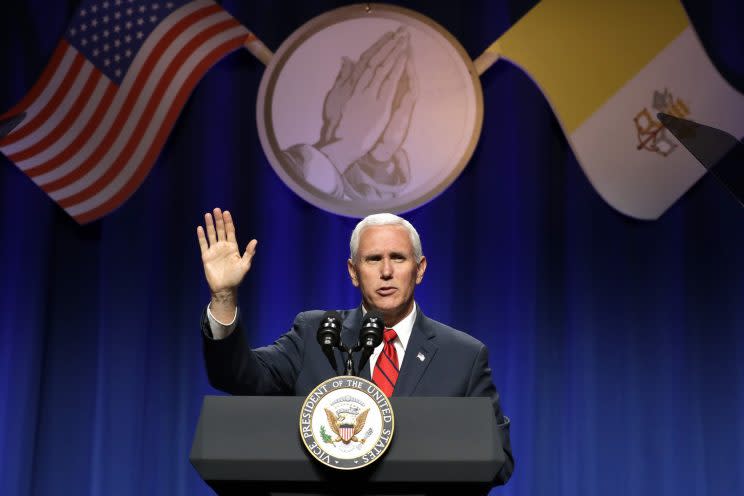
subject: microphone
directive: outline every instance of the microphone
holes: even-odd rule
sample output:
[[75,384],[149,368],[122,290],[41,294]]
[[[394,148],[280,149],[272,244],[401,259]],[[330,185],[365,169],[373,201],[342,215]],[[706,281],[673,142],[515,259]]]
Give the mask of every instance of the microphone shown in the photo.
[[338,346],[340,342],[341,322],[341,318],[338,312],[334,311],[328,311],[323,314],[317,333],[317,340],[321,347],[323,352],[328,359],[334,371],[337,371],[337,365],[333,349]]
[[358,369],[360,371],[364,368],[375,348],[382,342],[385,325],[382,315],[378,312],[373,310],[366,313],[363,319],[359,335],[359,342],[362,349],[362,352]]

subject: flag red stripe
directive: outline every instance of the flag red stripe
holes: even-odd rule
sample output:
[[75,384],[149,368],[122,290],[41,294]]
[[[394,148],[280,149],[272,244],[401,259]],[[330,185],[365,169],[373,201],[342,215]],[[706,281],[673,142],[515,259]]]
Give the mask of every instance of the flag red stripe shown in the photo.
[[103,175],[82,190],[70,196],[58,199],[58,204],[64,208],[83,202],[96,194],[119,174],[135,151],[165,93],[175,74],[180,68],[185,60],[189,57],[207,40],[213,36],[225,30],[240,24],[232,18],[211,26],[194,37],[183,47],[170,63],[163,76],[158,82],[146,107],[139,119],[133,133],[129,136],[128,141],[122,151]]
[[116,94],[117,88],[112,82],[107,88],[102,98],[93,115],[89,120],[75,139],[61,152],[56,156],[43,163],[25,170],[24,172],[30,177],[35,177],[49,172],[60,166],[69,160],[82,148],[89,138],[98,127],[105,115]]
[[[153,68],[163,53],[176,37],[189,28],[191,24],[214,13],[222,10],[219,6],[213,5],[204,9],[192,13],[182,19],[171,28],[158,43],[143,65],[124,102],[121,109],[110,129],[93,153],[74,170],[56,180],[41,186],[44,191],[48,193],[61,189],[75,182],[84,176],[97,165],[99,165],[102,159],[115,141],[128,119]],[[91,136],[85,135],[83,142],[87,141]],[[167,73],[161,80],[168,80]],[[57,202],[64,207],[63,203]]]
[[41,75],[32,88],[24,97],[24,98],[9,110],[0,116],[1,120],[25,110],[37,99],[49,82],[58,68],[69,45],[63,38],[55,49],[51,59],[45,68]]
[[54,113],[72,86],[86,59],[80,53],[76,53],[75,58],[68,72],[65,76],[60,86],[45,107],[27,124],[16,132],[11,134],[0,141],[0,146],[6,146],[17,142],[25,138],[46,122],[49,117]]
[[7,157],[14,162],[19,162],[32,157],[41,152],[53,144],[63,135],[67,132],[83,109],[94,89],[102,76],[102,73],[94,69],[68,112],[52,131],[36,143],[22,151]]
[[[239,48],[245,40],[245,35],[241,36],[222,44],[209,53],[207,57],[197,65],[180,90],[171,107],[157,136],[145,157],[134,175],[125,186],[121,189],[111,198],[100,206],[81,214],[74,216],[75,220],[81,224],[87,223],[107,214],[120,205],[137,189],[147,175],[159,153],[185,102],[195,86],[207,70],[226,54]],[[235,21],[236,26],[240,24]]]

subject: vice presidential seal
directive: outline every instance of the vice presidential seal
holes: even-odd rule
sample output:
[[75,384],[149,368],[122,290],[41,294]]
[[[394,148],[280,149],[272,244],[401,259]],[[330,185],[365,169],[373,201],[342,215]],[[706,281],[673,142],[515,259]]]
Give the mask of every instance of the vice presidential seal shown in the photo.
[[390,444],[394,430],[394,414],[388,397],[373,383],[363,378],[352,376],[338,376],[327,380],[317,386],[306,398],[301,408],[299,426],[302,442],[312,456],[322,463],[335,469],[348,470],[360,468],[373,462],[382,456]]

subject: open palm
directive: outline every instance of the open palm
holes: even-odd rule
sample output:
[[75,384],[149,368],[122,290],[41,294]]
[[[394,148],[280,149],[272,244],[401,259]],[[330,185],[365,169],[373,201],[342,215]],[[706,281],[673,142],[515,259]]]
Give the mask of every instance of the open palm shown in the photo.
[[206,279],[212,294],[216,294],[228,291],[236,291],[251,266],[252,259],[255,254],[257,242],[254,238],[247,246],[245,251],[241,256],[235,233],[235,227],[230,213],[217,208],[213,211],[214,217],[209,213],[205,213],[205,222],[206,230],[200,226],[196,230]]

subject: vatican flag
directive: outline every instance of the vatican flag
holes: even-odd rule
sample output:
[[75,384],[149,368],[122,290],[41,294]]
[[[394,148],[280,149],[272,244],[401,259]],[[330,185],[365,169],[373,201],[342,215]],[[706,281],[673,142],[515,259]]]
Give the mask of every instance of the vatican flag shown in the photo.
[[662,112],[718,128],[737,136],[744,136],[744,98],[721,77],[708,58],[678,0],[618,0],[597,2],[590,0],[543,0],[496,41],[484,54],[507,59],[525,71],[541,89],[552,107],[583,170],[602,198],[622,213],[640,219],[657,219],[707,171],[659,122],[656,115]]

